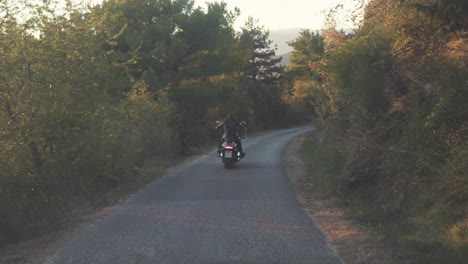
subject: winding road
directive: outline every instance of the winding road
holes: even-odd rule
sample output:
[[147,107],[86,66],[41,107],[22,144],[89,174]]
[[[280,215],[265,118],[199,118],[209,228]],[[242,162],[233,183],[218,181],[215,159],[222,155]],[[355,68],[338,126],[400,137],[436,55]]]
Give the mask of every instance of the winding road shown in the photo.
[[247,154],[246,158],[229,170],[223,168],[222,163],[212,152],[181,166],[157,180],[112,209],[106,216],[78,230],[63,242],[53,254],[46,259],[47,264],[80,263],[130,263],[134,264],[147,263],[341,263],[334,251],[328,247],[324,236],[316,225],[301,208],[284,169],[283,158],[284,149],[292,139],[314,129],[310,126],[300,128],[277,130],[252,136],[244,141],[244,148]]

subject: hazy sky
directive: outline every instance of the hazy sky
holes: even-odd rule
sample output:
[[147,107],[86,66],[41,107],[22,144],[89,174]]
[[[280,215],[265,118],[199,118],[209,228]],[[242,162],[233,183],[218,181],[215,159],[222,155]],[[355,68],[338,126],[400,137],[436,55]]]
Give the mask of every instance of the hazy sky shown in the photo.
[[[241,10],[241,15],[236,22],[235,27],[240,28],[249,16],[259,20],[259,24],[265,26],[268,30],[273,30],[295,28],[321,29],[325,18],[322,12],[326,9],[336,6],[338,4],[342,4],[347,8],[354,6],[355,0],[223,0],[228,4],[228,9],[233,10],[235,6]],[[219,0],[195,0],[195,5],[205,7],[206,2],[221,1]],[[103,0],[87,0],[97,4]],[[340,27],[349,27],[349,25],[337,25]]]
[[[236,23],[236,27],[242,26],[249,15],[259,20],[259,24],[264,26],[268,29],[273,30],[293,28],[300,28],[321,29],[325,16],[321,13],[325,9],[333,7],[339,4],[344,4],[345,7],[353,6],[354,0],[223,0],[228,4],[228,8],[232,10],[236,7],[240,8],[241,14]],[[196,5],[201,6],[205,6],[206,0],[195,0]],[[344,27],[348,25],[340,25]]]

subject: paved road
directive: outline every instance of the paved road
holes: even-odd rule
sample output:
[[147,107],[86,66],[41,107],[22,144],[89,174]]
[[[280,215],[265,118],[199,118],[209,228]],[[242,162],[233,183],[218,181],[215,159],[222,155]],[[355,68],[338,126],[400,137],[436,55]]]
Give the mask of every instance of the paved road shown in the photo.
[[284,148],[291,139],[312,129],[308,127],[273,131],[249,138],[243,143],[248,156],[230,170],[226,170],[212,152],[185,165],[156,181],[115,208],[105,217],[100,219],[72,235],[45,263],[50,264],[75,263],[135,263],[310,263],[340,263],[339,259],[331,249],[327,247],[324,237],[315,224],[300,207],[291,184],[285,173],[282,158]]

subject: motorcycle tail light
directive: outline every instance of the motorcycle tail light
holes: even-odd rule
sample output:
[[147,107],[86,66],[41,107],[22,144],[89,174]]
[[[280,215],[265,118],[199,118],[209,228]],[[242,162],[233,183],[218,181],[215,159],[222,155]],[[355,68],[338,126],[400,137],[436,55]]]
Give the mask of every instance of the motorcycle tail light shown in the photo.
[[233,147],[231,146],[225,146],[224,149],[229,150],[233,150]]

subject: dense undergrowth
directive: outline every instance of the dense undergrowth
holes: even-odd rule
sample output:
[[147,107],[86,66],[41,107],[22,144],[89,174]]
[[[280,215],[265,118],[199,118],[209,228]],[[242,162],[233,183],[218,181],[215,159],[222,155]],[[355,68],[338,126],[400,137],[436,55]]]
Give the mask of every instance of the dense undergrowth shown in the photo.
[[384,240],[401,248],[413,263],[466,263],[468,259],[468,122],[468,54],[467,7],[466,1],[399,1],[373,0],[367,5],[362,23],[355,33],[347,35],[330,27],[321,35],[305,31],[291,44],[295,49],[292,56],[294,64],[286,70],[296,77],[296,85],[306,95],[295,99],[303,101],[315,110],[321,128],[305,146],[304,154],[319,182],[317,187],[326,195],[339,196],[356,217],[373,229]]
[[[315,189],[325,197],[337,196],[343,205],[347,207],[349,212],[365,226],[373,230],[374,234],[379,238],[398,249],[412,263],[465,263],[467,258],[466,231],[466,219],[464,223],[466,205],[450,203],[444,195],[429,186],[424,192],[418,193],[414,182],[405,190],[411,194],[398,194],[399,190],[387,183],[372,183],[363,179],[349,178],[346,154],[342,152],[346,144],[336,139],[337,135],[329,134],[325,135],[321,131],[314,134],[304,145],[303,154],[313,174],[313,182]],[[400,199],[408,199],[407,204],[403,206]],[[366,166],[363,171],[368,171]],[[364,165],[369,165],[362,161]]]
[[162,161],[170,161],[191,153],[197,148],[220,137],[223,132],[213,130],[217,121],[225,117],[228,112],[234,112],[238,119],[246,120],[252,130],[280,125],[294,119],[283,98],[287,91],[282,79],[283,68],[279,66],[266,29],[250,18],[239,33],[234,30],[233,25],[239,10],[229,11],[225,3],[209,3],[206,10],[196,7],[191,0],[129,1],[108,0],[94,6],[84,6],[75,1],[43,1],[7,0],[0,3],[0,244],[18,241],[52,227],[72,210],[83,205],[95,203],[108,192],[138,182],[134,177],[149,157]]

